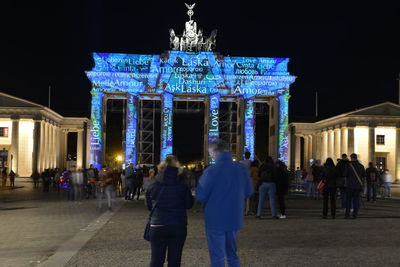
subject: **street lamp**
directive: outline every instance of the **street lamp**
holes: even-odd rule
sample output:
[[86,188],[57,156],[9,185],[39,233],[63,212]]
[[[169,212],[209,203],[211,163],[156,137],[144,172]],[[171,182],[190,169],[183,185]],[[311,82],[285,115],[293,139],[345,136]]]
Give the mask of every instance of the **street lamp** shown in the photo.
[[118,155],[116,158],[116,159],[118,162],[122,162],[123,158],[121,155]]

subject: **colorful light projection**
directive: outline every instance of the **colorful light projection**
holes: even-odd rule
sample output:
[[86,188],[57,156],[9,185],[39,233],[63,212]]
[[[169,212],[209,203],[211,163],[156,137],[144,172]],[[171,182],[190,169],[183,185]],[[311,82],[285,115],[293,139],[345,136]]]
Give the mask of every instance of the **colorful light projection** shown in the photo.
[[254,160],[255,147],[254,128],[255,119],[254,100],[252,99],[247,99],[246,101],[245,99],[244,128],[244,141],[245,145],[244,152],[249,151],[251,154],[250,160]]
[[[92,96],[91,162],[98,165],[102,158],[102,103],[101,99],[103,93],[124,93],[142,98],[144,94],[155,94],[163,97],[163,120],[161,152],[161,159],[172,152],[172,100],[174,94],[196,95],[203,94],[220,97],[224,96],[244,98],[250,106],[253,101],[248,102],[249,98],[284,95],[280,97],[282,115],[280,119],[279,132],[279,157],[287,162],[287,102],[288,98],[287,90],[296,78],[287,72],[288,58],[226,57],[214,52],[200,52],[168,51],[161,55],[140,55],[108,53],[92,53],[96,66],[86,74],[93,84]],[[248,121],[245,131],[247,148],[254,156],[254,132],[250,133],[254,126],[250,124],[252,115],[254,121],[254,111],[249,108],[246,112]],[[136,140],[136,135],[132,134],[126,148],[132,154],[126,155],[134,159],[135,150],[132,146]],[[210,118],[209,125],[215,124],[212,113],[218,110],[210,108]],[[217,136],[215,131],[210,131],[208,137],[211,141]],[[132,123],[136,118],[132,117]]]
[[91,93],[92,97],[91,104],[92,108],[91,109],[91,119],[92,123],[90,131],[90,164],[93,164],[96,168],[101,169],[100,162],[102,162],[103,140],[102,131],[103,109],[103,92],[95,90],[92,90]]
[[284,93],[286,94],[281,95],[278,97],[279,103],[279,130],[278,137],[279,135],[278,144],[278,159],[282,161],[287,165],[288,163],[288,146],[289,142],[288,131],[288,116],[289,100],[290,96],[288,92]]
[[126,129],[125,152],[125,161],[127,164],[132,163],[136,164],[136,141],[137,135],[136,137],[137,127],[137,97],[130,94],[127,98],[127,102],[126,125]]
[[[210,143],[215,140],[219,138],[219,109],[220,95],[218,94],[214,94],[210,96],[209,114],[208,131],[208,142]],[[210,157],[209,158],[209,164],[214,164],[215,160]]]
[[173,94],[171,94],[166,92],[163,94],[162,111],[162,129],[161,140],[162,138],[161,145],[161,153],[160,158],[161,160],[165,159],[166,156],[173,153],[173,128],[172,130],[173,124]]

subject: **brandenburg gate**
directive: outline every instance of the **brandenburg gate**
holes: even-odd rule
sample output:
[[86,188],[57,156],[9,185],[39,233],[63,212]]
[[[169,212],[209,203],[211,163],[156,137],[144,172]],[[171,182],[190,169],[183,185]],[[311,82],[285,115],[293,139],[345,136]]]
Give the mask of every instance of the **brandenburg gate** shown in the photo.
[[120,54],[116,53],[93,53],[95,67],[86,73],[92,84],[90,144],[90,162],[98,167],[104,162],[105,138],[104,128],[105,122],[105,104],[107,99],[112,98],[125,99],[126,106],[125,129],[123,144],[125,163],[141,163],[137,156],[143,151],[138,129],[141,119],[141,100],[161,101],[161,140],[153,140],[153,142],[161,142],[160,153],[160,160],[173,153],[173,110],[175,101],[202,101],[205,107],[204,162],[212,164],[207,152],[208,143],[219,138],[220,125],[219,120],[221,102],[233,102],[237,104],[236,150],[236,157],[240,159],[245,151],[250,151],[253,158],[255,149],[255,103],[260,102],[269,103],[269,154],[276,159],[288,162],[288,113],[289,87],[295,80],[295,76],[290,75],[287,70],[289,58],[241,57],[224,56],[214,51],[217,31],[213,30],[209,37],[205,37],[201,29],[197,31],[197,24],[192,19],[194,5],[187,5],[189,18],[185,25],[185,30],[181,36],[176,36],[174,30],[170,29],[170,40],[171,50],[159,55]]

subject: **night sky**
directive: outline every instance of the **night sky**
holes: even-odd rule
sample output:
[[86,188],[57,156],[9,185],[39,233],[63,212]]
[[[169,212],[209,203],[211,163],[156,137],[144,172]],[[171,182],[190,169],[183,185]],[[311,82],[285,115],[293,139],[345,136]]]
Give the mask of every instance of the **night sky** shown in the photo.
[[[338,114],[358,108],[387,101],[398,102],[398,74],[400,70],[399,9],[391,6],[334,6],[324,3],[319,6],[308,6],[300,2],[294,5],[288,3],[276,4],[266,1],[244,1],[240,2],[226,1],[197,1],[194,18],[207,35],[214,29],[218,29],[217,50],[221,54],[235,56],[290,57],[289,72],[299,77],[291,88],[290,121],[309,120],[314,118],[315,90],[319,92],[320,118]],[[2,56],[0,90],[47,106],[48,85],[52,87],[52,108],[63,115],[89,116],[90,83],[83,72],[92,68],[91,52],[111,52],[157,54],[169,49],[169,28],[173,28],[180,35],[187,17],[184,1],[90,1],[65,1],[64,5],[46,5],[34,0],[30,6],[3,6],[0,18]]]

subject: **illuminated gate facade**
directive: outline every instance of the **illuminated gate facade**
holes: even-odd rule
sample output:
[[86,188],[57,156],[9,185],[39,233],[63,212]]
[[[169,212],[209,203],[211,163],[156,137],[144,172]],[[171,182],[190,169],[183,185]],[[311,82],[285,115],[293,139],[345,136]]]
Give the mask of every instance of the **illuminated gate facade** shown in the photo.
[[[169,154],[173,154],[173,119],[174,101],[202,101],[205,107],[204,160],[205,165],[213,163],[207,152],[208,143],[218,138],[226,140],[236,152],[236,158],[241,159],[244,152],[250,151],[253,159],[255,150],[255,103],[260,102],[267,102],[269,106],[269,154],[274,158],[288,162],[288,110],[289,88],[296,78],[287,72],[288,58],[240,57],[227,57],[214,52],[217,30],[212,31],[209,37],[204,36],[201,29],[197,30],[197,24],[192,19],[194,5],[187,5],[189,20],[185,24],[185,29],[182,36],[176,36],[174,30],[170,28],[170,40],[171,50],[159,55],[118,54],[114,53],[93,53],[95,67],[86,73],[92,84],[91,132],[90,147],[91,163],[97,166],[104,162],[105,136],[105,104],[108,98],[126,98],[125,132],[123,144],[126,163],[156,163],[154,152],[155,133],[154,120],[154,106],[152,114],[145,100],[158,100],[161,111],[161,139],[160,160],[164,159]],[[224,102],[228,102],[228,109],[219,107]],[[235,112],[228,111],[235,105]]]
[[91,118],[92,122],[90,146],[91,163],[98,166],[104,161],[105,135],[103,130],[105,123],[105,101],[109,98],[122,98],[126,99],[125,137],[124,144],[125,163],[138,163],[138,149],[145,146],[143,137],[140,144],[138,133],[139,122],[138,118],[147,119],[142,116],[144,109],[139,100],[161,100],[161,160],[167,155],[172,153],[173,137],[172,133],[173,121],[173,101],[185,100],[203,101],[206,109],[205,116],[206,125],[205,146],[205,162],[212,163],[206,152],[208,142],[220,137],[220,114],[219,110],[220,102],[227,102],[236,103],[237,109],[236,120],[236,154],[239,159],[245,150],[249,150],[254,157],[254,133],[255,103],[260,102],[267,102],[270,108],[270,132],[269,155],[287,162],[288,158],[288,111],[289,89],[290,84],[296,79],[287,72],[288,58],[270,58],[226,57],[214,52],[201,52],[169,51],[161,55],[143,55],[100,53],[92,54],[96,65],[87,74],[92,83],[92,103]]

